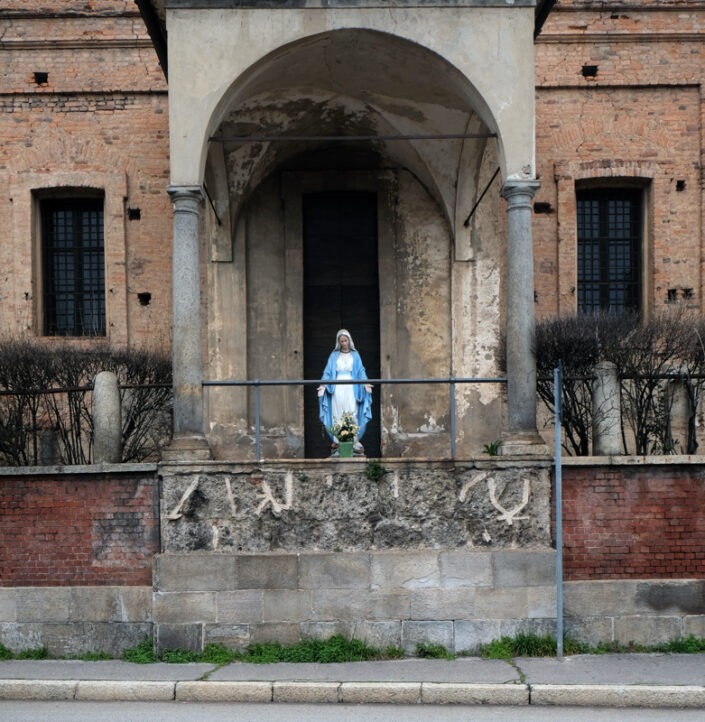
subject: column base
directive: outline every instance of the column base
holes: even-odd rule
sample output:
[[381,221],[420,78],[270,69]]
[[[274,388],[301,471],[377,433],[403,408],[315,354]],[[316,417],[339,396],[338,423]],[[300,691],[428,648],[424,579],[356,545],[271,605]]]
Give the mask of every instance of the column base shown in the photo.
[[511,434],[502,440],[500,448],[500,455],[505,456],[549,456],[550,452],[548,446],[542,437],[537,433],[526,433],[524,434]]
[[173,437],[171,443],[167,447],[162,450],[161,457],[162,461],[169,462],[184,460],[211,460],[213,457],[207,441],[203,434],[176,433]]

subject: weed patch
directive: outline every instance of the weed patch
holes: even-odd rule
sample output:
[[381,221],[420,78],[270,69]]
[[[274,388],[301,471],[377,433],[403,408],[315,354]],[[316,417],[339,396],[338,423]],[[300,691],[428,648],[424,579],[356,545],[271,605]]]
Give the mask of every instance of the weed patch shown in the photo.
[[142,664],[153,663],[159,661],[153,647],[153,642],[151,638],[145,638],[145,640],[134,647],[124,650],[121,659],[124,661]]
[[[486,659],[501,659],[508,660],[514,657],[546,657],[555,656],[557,648],[556,640],[549,635],[542,636],[533,634],[518,634],[514,637],[505,636],[481,646],[479,650],[481,656]],[[590,647],[569,637],[564,637],[564,654],[570,654],[589,653]]]
[[456,659],[454,655],[448,652],[444,646],[439,644],[423,643],[417,643],[416,648],[416,656],[421,658],[432,659],[444,659],[449,660]]
[[49,658],[49,653],[47,647],[38,648],[22,650],[14,655],[15,659],[36,660],[43,660]]

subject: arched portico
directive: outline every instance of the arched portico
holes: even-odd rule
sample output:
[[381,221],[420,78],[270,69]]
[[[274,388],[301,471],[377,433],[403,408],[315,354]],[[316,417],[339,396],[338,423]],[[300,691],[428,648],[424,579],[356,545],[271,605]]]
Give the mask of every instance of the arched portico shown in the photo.
[[[535,441],[535,400],[525,390],[536,372],[530,345],[533,326],[533,277],[526,260],[531,258],[530,199],[533,194],[533,64],[518,61],[521,47],[532,51],[519,22],[508,22],[499,9],[473,10],[473,23],[459,23],[458,12],[415,10],[426,22],[412,22],[395,12],[261,10],[175,13],[169,28],[170,47],[189,26],[188,45],[181,45],[177,66],[170,65],[171,188],[176,214],[174,242],[174,354],[176,441],[192,447],[204,423],[198,412],[203,363],[198,292],[193,290],[198,274],[197,226],[192,220],[201,186],[205,179],[216,221],[208,220],[208,252],[213,260],[222,252],[227,258],[248,202],[272,172],[291,167],[294,159],[330,153],[331,136],[374,136],[367,149],[379,159],[375,169],[402,169],[438,206],[453,257],[444,285],[449,297],[472,274],[454,266],[474,243],[460,222],[482,190],[482,168],[493,161],[501,166],[510,205],[507,304],[502,311],[497,281],[495,315],[489,318],[476,314],[478,326],[493,324],[506,314],[508,335],[508,375],[522,381],[509,387],[509,433],[525,441]],[[468,364],[476,375],[482,375],[482,364],[467,358],[472,345],[464,323],[462,298],[448,301],[457,309],[445,339],[449,346],[448,371],[460,376]],[[232,139],[244,136],[290,139],[241,143]],[[184,283],[184,267],[189,268],[190,283]],[[490,28],[501,28],[504,34],[492,35]],[[485,335],[498,339],[497,328]],[[459,26],[466,42],[458,43]],[[480,257],[469,259],[479,269]],[[293,139],[316,136],[315,141]]]

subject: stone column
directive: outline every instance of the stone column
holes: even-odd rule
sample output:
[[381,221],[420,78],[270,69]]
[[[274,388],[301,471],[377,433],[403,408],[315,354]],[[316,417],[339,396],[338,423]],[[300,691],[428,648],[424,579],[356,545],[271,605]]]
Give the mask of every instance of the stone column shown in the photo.
[[535,325],[532,237],[531,229],[532,199],[539,185],[538,180],[510,180],[504,183],[501,193],[507,202],[508,230],[507,259],[507,305],[506,338],[507,370],[508,428],[501,447],[502,454],[548,454],[547,446],[538,433],[536,422],[536,362],[533,348]]
[[199,186],[170,186],[166,189],[173,201],[174,215],[173,231],[172,280],[173,328],[172,353],[174,434],[171,445],[163,453],[163,458],[171,461],[183,458],[211,458],[210,451],[204,435],[203,414],[203,393],[202,389],[203,367],[201,330],[201,305],[198,231],[199,209],[203,202],[203,196]]
[[122,451],[121,403],[116,373],[104,371],[97,374],[94,380],[92,405],[93,427],[93,463],[120,463]]
[[595,377],[592,387],[593,417],[593,456],[608,456],[621,454],[622,447],[621,430],[621,410],[620,387],[616,366],[610,362],[604,361],[597,364],[594,369]]

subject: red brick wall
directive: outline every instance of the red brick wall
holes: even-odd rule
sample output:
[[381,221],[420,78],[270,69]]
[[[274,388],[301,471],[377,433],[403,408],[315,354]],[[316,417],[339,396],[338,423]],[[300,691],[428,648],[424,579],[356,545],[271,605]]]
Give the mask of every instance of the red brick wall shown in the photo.
[[564,524],[564,567],[566,580],[641,578],[705,578],[705,470],[703,466],[650,465],[646,466],[568,466],[563,468]]
[[150,585],[152,581],[152,555],[159,551],[158,482],[156,474],[36,475],[0,476],[0,586],[138,585]]

